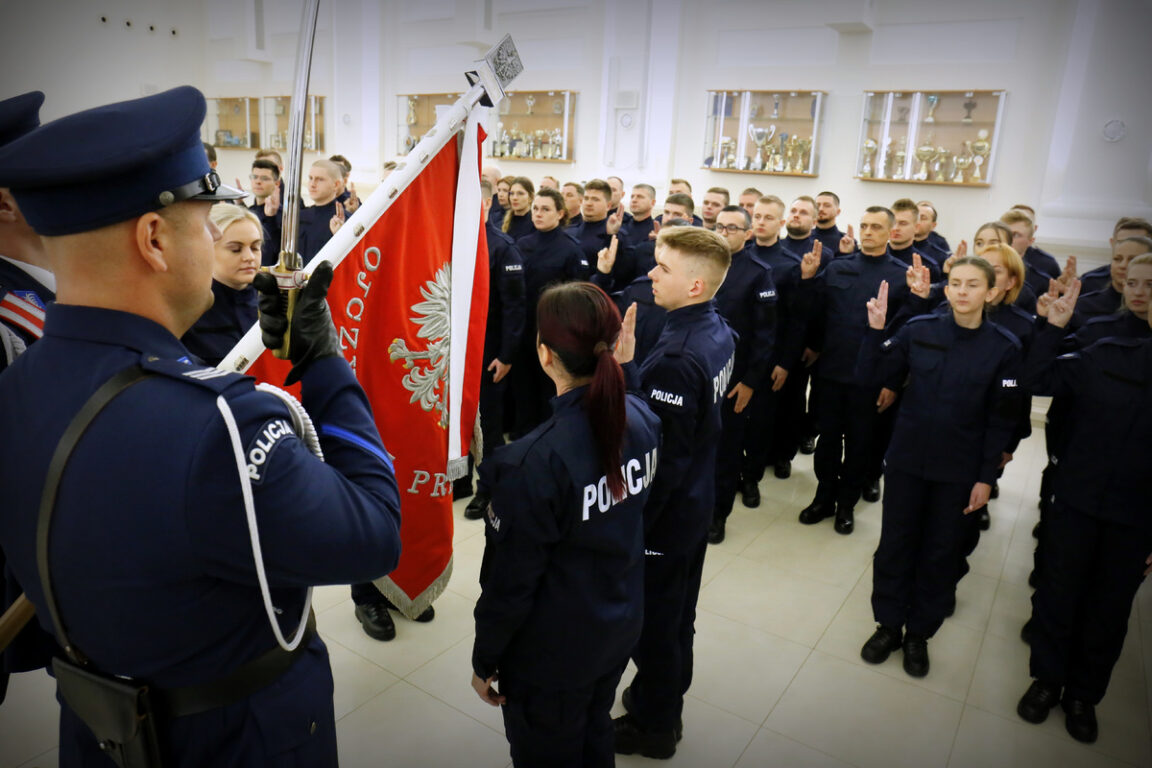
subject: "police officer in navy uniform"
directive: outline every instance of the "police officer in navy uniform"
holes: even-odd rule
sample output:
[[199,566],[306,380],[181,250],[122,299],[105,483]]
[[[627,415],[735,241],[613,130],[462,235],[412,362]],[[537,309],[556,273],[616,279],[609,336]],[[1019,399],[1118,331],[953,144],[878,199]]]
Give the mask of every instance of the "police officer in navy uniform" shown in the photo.
[[[96,672],[142,680],[167,711],[157,725],[168,766],[265,765],[288,759],[302,765],[337,765],[331,672],[324,643],[308,629],[275,680],[251,678],[252,660],[270,653],[303,622],[308,585],[376,579],[394,568],[399,556],[399,504],[394,470],[376,431],[366,398],[343,358],[325,299],[332,268],[320,266],[300,295],[290,338],[291,382],[299,381],[326,460],[318,460],[296,433],[289,406],[242,375],[190,364],[179,338],[211,302],[214,228],[208,214],[214,200],[240,198],[210,170],[198,136],[207,108],[201,92],[186,86],[143,98],[88,110],[52,122],[0,150],[0,184],[11,188],[31,226],[43,236],[58,279],[57,302],[48,308],[43,338],[0,377],[0,434],[29,436],[0,446],[0,483],[6,494],[0,513],[0,542],[43,627],[53,628],[37,568],[37,518],[50,460],[65,429],[96,390],[119,373],[139,367],[147,376],[112,399],[81,436],[58,483],[47,562],[63,626]],[[89,728],[65,701],[60,724],[60,765],[110,766]],[[271,275],[260,283],[265,341],[277,344],[288,325]],[[244,498],[249,487],[270,601],[263,600]],[[233,688],[225,678],[235,672],[246,680]]]
[[[530,233],[517,240],[516,245],[523,259],[525,287],[525,327],[518,354],[518,359],[531,361],[534,354],[536,334],[536,304],[544,289],[552,283],[573,280],[587,280],[593,268],[570,231],[565,226],[567,214],[562,195],[556,189],[542,189],[531,202],[529,218]],[[511,386],[515,397],[515,434],[521,437],[548,417],[548,381],[539,367],[524,365],[513,369]],[[512,187],[522,188],[519,179]]]
[[1034,680],[1017,705],[1017,713],[1028,722],[1041,723],[1058,703],[1064,709],[1066,729],[1073,738],[1090,744],[1099,737],[1095,708],[1105,695],[1111,674],[1123,646],[1135,593],[1152,569],[1152,518],[1149,514],[1146,474],[1152,462],[1152,338],[1106,338],[1082,350],[1057,357],[1065,328],[1073,315],[1080,286],[1075,280],[1066,294],[1046,307],[1047,323],[1039,329],[1024,366],[1022,382],[1037,394],[1062,395],[1072,400],[1063,454],[1040,535],[1046,555],[1039,565],[1039,580],[1033,598],[1030,673]]
[[[489,258],[489,300],[483,357],[484,373],[481,380],[479,404],[484,456],[504,444],[504,400],[507,383],[525,327],[525,285],[523,259],[513,240],[490,223],[487,213],[493,199],[493,188],[489,179],[482,177],[481,188]],[[469,519],[480,519],[484,514],[489,500],[485,491],[479,490],[466,507],[464,515]],[[465,498],[471,491],[471,471],[469,477],[454,483],[453,498]],[[534,364],[529,359],[525,365]]]
[[631,654],[638,671],[621,698],[627,714],[615,720],[616,752],[660,758],[672,757],[682,730],[683,699],[692,679],[694,620],[714,500],[715,465],[723,401],[730,388],[735,351],[734,333],[716,311],[712,298],[725,277],[731,259],[728,245],[720,235],[695,227],[662,227],[656,249],[657,264],[651,272],[655,302],[668,311],[664,332],[638,372],[645,394],[662,423],[660,466],[645,509],[644,622],[640,640]]
[[[10,190],[0,187],[0,373],[43,334],[43,317],[47,304],[55,298],[55,277],[49,269],[41,240],[27,223]],[[5,698],[9,672],[26,671],[44,666],[49,660],[44,648],[49,638],[35,623],[27,626],[0,656],[0,704]],[[45,97],[42,92],[34,91],[0,101],[0,148],[39,126],[39,110]],[[5,575],[5,558],[0,550],[0,614],[24,591]]]
[[497,450],[479,469],[492,494],[480,580],[483,591],[475,607],[476,635],[473,650],[473,687],[485,702],[502,706],[506,732],[515,766],[613,766],[614,760],[611,710],[617,685],[641,629],[644,611],[644,509],[659,458],[660,422],[640,396],[626,394],[624,374],[612,351],[620,336],[623,358],[629,356],[618,310],[603,290],[587,282],[569,282],[545,290],[538,303],[538,361],[555,387],[552,416],[526,436]]
[[716,309],[738,336],[731,391],[726,392],[722,412],[722,431],[716,462],[716,501],[708,537],[710,543],[719,544],[725,539],[727,518],[731,515],[741,478],[744,439],[755,396],[771,388],[770,367],[775,345],[777,296],[772,267],[757,259],[747,245],[746,234],[751,227],[751,216],[737,204],[723,207],[716,215],[715,231],[724,237],[729,247],[731,263],[727,277],[715,296]]
[[902,306],[907,296],[906,267],[887,253],[888,234],[895,217],[888,208],[877,206],[867,208],[860,225],[860,252],[834,260],[821,272],[818,253],[805,254],[802,264],[801,291],[812,291],[804,302],[810,305],[811,352],[818,355],[814,377],[820,393],[819,435],[814,462],[818,485],[814,500],[800,512],[799,522],[812,525],[835,515],[834,529],[845,536],[854,530],[854,508],[861,495],[874,446],[872,436],[878,413],[892,406],[896,396],[894,390],[862,384],[855,376],[856,357],[867,329],[866,302],[877,293],[881,282],[888,281],[890,317]]
[[869,328],[860,345],[856,374],[862,383],[898,389],[907,384],[886,458],[881,538],[874,558],[872,605],[878,628],[860,652],[868,663],[882,663],[894,649],[903,648],[903,667],[910,676],[922,677],[929,672],[928,641],[942,625],[952,603],[963,546],[968,537],[968,516],[987,503],[1004,451],[1020,416],[1016,399],[1021,343],[1001,326],[983,321],[985,305],[995,296],[996,276],[990,264],[976,257],[956,260],[946,290],[952,313],[914,317],[892,337],[884,340],[889,284],[882,282],[876,297],[867,302]]

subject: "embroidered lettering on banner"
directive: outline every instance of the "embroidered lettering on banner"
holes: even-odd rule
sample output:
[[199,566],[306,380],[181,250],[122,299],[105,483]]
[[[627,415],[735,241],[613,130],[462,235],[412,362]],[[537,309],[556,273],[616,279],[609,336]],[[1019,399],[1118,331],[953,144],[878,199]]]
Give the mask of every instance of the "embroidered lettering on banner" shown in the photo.
[[356,282],[363,294],[350,298],[344,308],[342,319],[352,322],[339,322],[337,327],[341,352],[353,351],[348,362],[354,373],[357,367],[357,351],[360,329],[359,325],[362,321],[365,307],[364,302],[372,285],[369,275],[379,270],[382,260],[380,248],[371,247],[364,250],[361,262],[362,269],[357,272]]

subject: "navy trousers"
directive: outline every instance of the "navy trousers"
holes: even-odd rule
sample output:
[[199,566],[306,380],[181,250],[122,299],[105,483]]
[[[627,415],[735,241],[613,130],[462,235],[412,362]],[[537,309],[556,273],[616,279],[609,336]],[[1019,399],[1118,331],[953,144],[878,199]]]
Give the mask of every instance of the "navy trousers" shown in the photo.
[[1063,685],[1067,696],[1098,705],[1106,692],[1113,668],[1122,650],[1135,593],[1144,580],[1145,560],[1152,551],[1152,531],[1094,517],[1057,501],[1048,507],[1041,534],[1045,554],[1033,599],[1033,639],[1031,644],[1030,675],[1047,683]]
[[559,768],[609,768],[615,765],[614,732],[610,712],[626,661],[622,659],[620,666],[588,685],[561,691],[542,688],[517,679],[514,671],[501,670],[499,692],[507,697],[502,711],[513,764],[518,768],[554,767]]
[[871,600],[875,619],[881,625],[905,628],[911,633],[930,638],[939,629],[953,603],[962,549],[971,521],[962,513],[967,504],[973,484],[931,482],[911,474],[888,468],[885,474],[881,538],[874,559],[874,582]]
[[866,480],[866,476],[874,445],[875,426],[877,421],[876,401],[879,389],[821,379],[819,383],[819,436],[814,457],[814,467],[818,482],[817,499],[826,504],[836,503],[842,507],[854,509]]
[[682,716],[684,695],[690,687],[693,671],[693,649],[694,623],[707,541],[702,538],[689,552],[648,555],[645,559],[645,611],[642,635],[632,656],[638,670],[630,685],[631,713],[643,731],[671,732]]

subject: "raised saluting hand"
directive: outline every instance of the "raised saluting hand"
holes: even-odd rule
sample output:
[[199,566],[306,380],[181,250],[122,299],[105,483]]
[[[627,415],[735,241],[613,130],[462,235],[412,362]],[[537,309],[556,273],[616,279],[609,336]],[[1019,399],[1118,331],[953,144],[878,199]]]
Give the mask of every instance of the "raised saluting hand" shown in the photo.
[[931,278],[929,269],[923,263],[919,253],[913,252],[913,264],[907,268],[906,275],[906,282],[909,289],[912,293],[925,299],[929,297],[931,286]]

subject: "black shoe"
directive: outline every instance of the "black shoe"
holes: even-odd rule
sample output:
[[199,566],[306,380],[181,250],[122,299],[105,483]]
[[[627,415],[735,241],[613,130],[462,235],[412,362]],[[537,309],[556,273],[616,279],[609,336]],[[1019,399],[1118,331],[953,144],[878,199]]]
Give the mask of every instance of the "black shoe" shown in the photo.
[[740,490],[742,503],[748,508],[755,508],[759,506],[761,502],[761,495],[756,481],[750,480],[742,481]]
[[1034,637],[1034,626],[1035,628],[1034,620],[1031,618],[1022,626],[1020,634],[1021,640],[1027,644],[1031,645]]
[[615,742],[614,749],[617,754],[631,754],[638,753],[642,756],[657,759],[668,759],[675,755],[676,749],[676,736],[674,732],[650,732],[641,730],[632,715],[626,714],[613,720]]
[[990,491],[990,499],[997,499],[1000,494],[998,482],[994,482]]
[[901,648],[902,643],[901,630],[894,628],[880,625],[862,648],[861,653],[862,659],[871,664],[879,664],[885,662],[892,652]]
[[838,506],[835,516],[834,529],[837,533],[844,535],[848,535],[852,533],[854,529],[854,511],[850,508],[846,509]]
[[776,478],[783,479],[789,479],[792,470],[791,461],[785,460],[784,461],[778,462],[774,465],[774,474]]
[[391,617],[386,603],[374,602],[355,606],[355,616],[360,622],[366,634],[374,639],[382,641],[389,641],[395,638],[396,634],[395,626]]
[[485,518],[490,502],[490,497],[485,492],[477,492],[473,499],[467,505],[464,512],[465,519],[474,520]]
[[1082,700],[1069,698],[1065,696],[1061,703],[1065,713],[1065,724],[1067,732],[1076,740],[1085,743],[1094,743],[1098,736],[1098,726],[1095,714],[1094,705]]
[[724,541],[725,537],[725,520],[714,519],[709,527],[707,535],[707,540],[709,544],[718,544]]
[[864,501],[871,503],[881,500],[880,482],[879,479],[866,483],[862,491],[862,497]]
[[452,491],[454,501],[467,498],[473,495],[473,486],[471,477],[465,477],[453,482]]
[[1060,700],[1061,687],[1043,682],[1039,680],[1034,680],[1019,702],[1017,708],[1017,714],[1026,721],[1037,725],[1045,721],[1051,709],[1055,707]]
[[913,677],[921,678],[927,675],[929,670],[929,659],[927,649],[927,638],[909,633],[904,636],[903,647],[903,667],[905,672]]
[[799,447],[799,452],[805,455],[810,455],[814,453],[816,448],[816,437],[810,437],[802,440]]
[[976,511],[978,526],[981,531],[988,531],[990,527],[990,514],[986,505]]
[[[621,694],[621,703],[627,713],[632,714],[633,710],[632,708],[631,693],[630,687],[626,687]],[[678,718],[677,724],[674,731],[675,737],[677,743],[681,741],[683,732],[683,723],[682,718]]]
[[[435,617],[435,613],[434,606],[429,605],[419,616],[413,620],[420,623],[427,623],[432,621]],[[397,607],[387,598],[383,598],[388,609],[401,613]]]
[[817,499],[799,513],[799,522],[806,525],[810,525],[818,523],[827,518],[832,517],[835,513],[835,505],[831,503],[824,503]]

